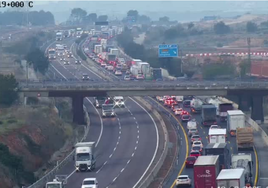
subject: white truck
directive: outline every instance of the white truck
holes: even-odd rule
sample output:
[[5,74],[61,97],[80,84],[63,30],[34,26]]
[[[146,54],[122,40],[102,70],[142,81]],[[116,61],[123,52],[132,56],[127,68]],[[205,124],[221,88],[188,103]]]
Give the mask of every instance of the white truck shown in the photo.
[[52,180],[54,181],[48,182],[46,183],[46,187],[44,188],[65,188],[65,187],[67,183],[67,175],[56,175],[54,179]]
[[203,102],[199,99],[195,98],[191,100],[190,107],[192,113],[201,113]]
[[217,129],[209,129],[209,143],[226,143],[226,131],[227,133],[226,129],[222,129],[221,128]]
[[197,129],[197,122],[193,119],[187,122],[187,128],[188,130],[193,129]]
[[217,187],[222,188],[232,188],[230,187],[236,188],[234,187],[240,188],[244,188],[245,186],[245,182],[244,169],[222,169],[218,176],[217,177],[216,181],[217,183]]
[[231,157],[231,168],[234,169],[244,169],[244,180],[246,185],[248,185],[252,186],[253,183],[252,178],[252,172],[253,164],[252,157],[250,153],[240,153],[236,154],[233,154]]
[[119,54],[119,50],[117,48],[114,48],[110,49],[110,54],[116,55],[118,58]]
[[98,54],[101,53],[102,53],[102,49],[103,49],[102,45],[95,45],[94,48],[94,53]]
[[80,142],[75,145],[75,157],[74,155],[75,163],[75,167],[77,172],[80,171],[89,171],[94,170],[96,162],[94,150],[95,150],[95,142]]
[[229,110],[231,111],[227,111],[227,126],[228,132],[229,132],[231,136],[236,136],[236,132],[237,128],[244,128],[245,126],[245,117],[244,113],[240,110]]
[[64,45],[60,44],[56,44],[56,49],[58,57],[59,56],[64,56],[65,54],[65,50]]
[[61,41],[63,38],[63,33],[61,32],[57,32],[56,35],[56,41]]

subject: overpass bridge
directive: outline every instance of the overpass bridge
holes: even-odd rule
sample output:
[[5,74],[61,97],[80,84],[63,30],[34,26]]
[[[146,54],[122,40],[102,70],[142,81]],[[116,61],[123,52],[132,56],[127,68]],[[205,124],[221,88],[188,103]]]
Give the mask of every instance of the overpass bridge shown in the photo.
[[268,95],[268,82],[262,81],[232,81],[228,82],[224,81],[165,81],[158,82],[148,81],[115,81],[111,82],[107,81],[81,81],[77,80],[67,81],[55,81],[37,81],[19,82],[19,92],[25,97],[71,97],[73,101],[74,122],[82,123],[83,115],[83,101],[84,97],[107,96],[152,96],[175,95],[185,95],[208,96],[214,95],[227,97],[234,96],[238,97],[239,108],[244,111],[248,111],[251,106],[251,115],[254,120],[264,120],[263,113],[263,109],[262,105],[264,96]]

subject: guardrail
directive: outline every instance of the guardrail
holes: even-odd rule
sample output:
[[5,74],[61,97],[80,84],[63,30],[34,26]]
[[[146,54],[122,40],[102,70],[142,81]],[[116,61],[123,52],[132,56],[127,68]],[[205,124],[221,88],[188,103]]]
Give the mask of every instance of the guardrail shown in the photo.
[[152,109],[153,114],[155,115],[158,120],[159,118],[160,123],[164,133],[164,141],[165,139],[164,145],[164,149],[162,153],[161,154],[160,159],[159,159],[154,167],[146,178],[141,182],[140,183],[137,187],[140,188],[147,188],[155,178],[156,177],[166,158],[168,150],[168,144],[169,140],[168,136],[168,132],[166,128],[165,124],[161,116],[152,106],[149,102],[144,100],[143,98],[139,97],[135,97],[135,98],[148,108],[151,109]]
[[[73,160],[73,156],[75,152],[75,149],[64,159],[55,167],[48,173],[41,178],[33,184],[27,188],[43,188],[47,182],[53,180],[58,171],[68,163]],[[83,107],[85,113],[86,123],[85,130],[84,128],[84,133],[83,137],[80,142],[84,141],[89,131],[90,123],[90,119],[85,106],[84,105],[84,109]]]
[[[149,97],[145,97],[145,99],[152,107],[156,109],[167,117],[169,121],[175,129],[178,137],[178,143],[177,154],[179,153],[178,151],[182,144],[181,137],[181,133],[180,128],[179,130],[180,125],[176,119],[172,116],[170,112],[165,109],[160,103],[160,105],[154,100]],[[178,158],[178,156],[177,155],[177,160],[173,162],[176,162],[176,164],[173,164],[172,168],[171,168],[169,173],[164,180],[161,186],[164,188],[170,179],[170,175],[174,174],[172,172],[176,170],[177,171],[179,171],[180,170],[177,162]]]

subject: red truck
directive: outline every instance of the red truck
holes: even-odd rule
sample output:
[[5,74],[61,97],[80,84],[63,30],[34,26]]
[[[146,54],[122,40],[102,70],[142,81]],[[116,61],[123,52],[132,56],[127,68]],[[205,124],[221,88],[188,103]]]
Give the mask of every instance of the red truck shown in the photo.
[[197,188],[217,188],[216,179],[220,171],[219,158],[218,154],[213,156],[199,156],[196,161],[194,165],[194,187]]

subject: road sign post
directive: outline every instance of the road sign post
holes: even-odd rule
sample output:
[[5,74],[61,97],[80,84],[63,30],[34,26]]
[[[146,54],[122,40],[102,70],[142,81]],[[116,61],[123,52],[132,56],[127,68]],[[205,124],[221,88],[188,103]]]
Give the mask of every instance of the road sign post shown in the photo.
[[178,57],[178,52],[179,52],[178,47],[179,46],[175,44],[169,45],[165,44],[161,44],[160,46],[159,44],[158,51],[159,58],[164,57]]

